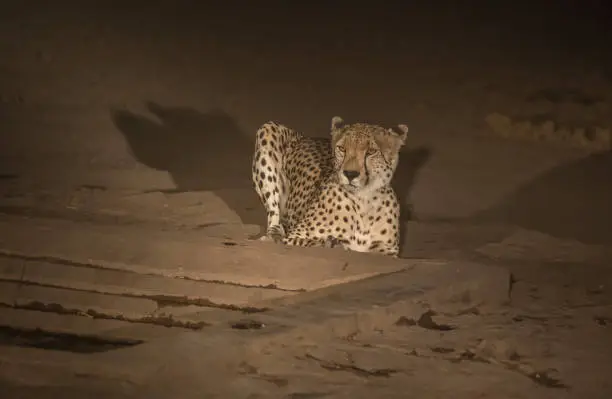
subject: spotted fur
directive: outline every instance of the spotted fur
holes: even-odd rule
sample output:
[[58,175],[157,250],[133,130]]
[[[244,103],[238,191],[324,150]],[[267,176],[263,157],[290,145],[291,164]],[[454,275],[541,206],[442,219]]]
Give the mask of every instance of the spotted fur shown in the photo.
[[255,150],[253,159],[252,176],[255,189],[267,212],[267,232],[262,239],[300,246],[329,246],[341,245],[348,250],[363,252],[375,252],[397,256],[399,251],[399,203],[390,183],[398,163],[399,151],[405,142],[408,130],[407,125],[399,125],[399,131],[384,128],[377,125],[362,123],[344,125],[341,117],[333,117],[331,129],[331,138],[309,138],[277,122],[266,122],[257,132]]

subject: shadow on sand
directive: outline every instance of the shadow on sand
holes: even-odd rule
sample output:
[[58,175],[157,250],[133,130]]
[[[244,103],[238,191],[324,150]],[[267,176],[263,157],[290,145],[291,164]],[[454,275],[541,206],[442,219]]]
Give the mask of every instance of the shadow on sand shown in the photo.
[[523,186],[495,206],[474,216],[480,220],[514,224],[527,229],[536,230],[559,238],[572,239],[589,244],[612,245],[612,152],[604,152],[590,155],[577,161],[562,165],[547,172]]
[[400,159],[395,174],[393,178],[392,185],[398,197],[400,204],[400,252],[401,254],[406,242],[408,222],[414,218],[414,210],[411,203],[410,194],[415,183],[419,171],[431,157],[432,153],[431,149],[426,147],[418,147],[405,150],[400,154]]
[[[241,219],[243,223],[263,226],[265,222],[265,213],[252,187],[251,178],[251,164],[254,142],[253,138],[241,131],[232,117],[222,111],[214,111],[203,113],[187,107],[167,107],[149,101],[147,108],[158,120],[123,110],[112,110],[112,121],[125,138],[132,153],[138,161],[151,168],[168,172],[176,186],[175,190],[165,190],[166,194],[180,193],[194,191],[212,191],[222,199]],[[403,221],[410,220],[413,214],[409,203],[409,196],[418,171],[430,157],[430,149],[422,148],[403,150],[393,183],[402,205],[401,215]]]
[[113,110],[111,114],[115,125],[125,138],[132,153],[138,161],[151,168],[169,172],[177,189],[165,191],[166,194],[181,193],[193,191],[212,191],[222,199],[241,219],[244,224],[260,224],[265,220],[259,200],[252,188],[251,177],[251,163],[254,141],[240,130],[233,118],[223,111],[214,110],[207,113],[203,113],[187,107],[167,107],[149,101],[147,108],[158,120],[123,110]]

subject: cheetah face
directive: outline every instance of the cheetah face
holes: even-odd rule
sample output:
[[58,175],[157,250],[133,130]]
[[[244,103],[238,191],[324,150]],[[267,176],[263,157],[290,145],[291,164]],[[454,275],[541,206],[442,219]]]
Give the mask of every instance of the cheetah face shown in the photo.
[[376,125],[360,123],[342,126],[342,119],[335,116],[332,120],[332,145],[334,153],[334,169],[340,184],[350,191],[355,192],[372,191],[390,184],[398,162],[399,152],[405,141],[408,130],[407,125],[399,125],[399,132]]

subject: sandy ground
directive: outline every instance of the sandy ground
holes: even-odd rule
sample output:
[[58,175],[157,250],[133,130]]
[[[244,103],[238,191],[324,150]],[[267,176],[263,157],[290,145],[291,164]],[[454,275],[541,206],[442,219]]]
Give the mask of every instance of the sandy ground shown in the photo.
[[[371,326],[349,337],[334,332],[279,338],[243,352],[232,349],[211,359],[196,355],[249,339],[218,336],[208,341],[198,335],[172,342],[186,367],[172,367],[145,385],[146,394],[132,386],[120,388],[125,396],[169,397],[173,381],[200,381],[193,388],[212,397],[478,397],[610,397],[612,298],[612,212],[612,158],[605,134],[612,126],[612,64],[606,44],[612,39],[604,27],[610,13],[603,3],[541,2],[537,5],[460,8],[453,1],[375,9],[331,2],[323,9],[289,6],[281,2],[240,3],[135,1],[119,6],[120,2],[37,2],[14,2],[3,3],[0,15],[0,209],[3,214],[67,220],[97,225],[129,225],[144,229],[196,230],[208,237],[257,234],[265,218],[250,184],[251,136],[261,123],[273,119],[313,136],[325,136],[331,117],[388,124],[408,123],[411,137],[402,157],[395,184],[406,207],[403,257],[476,262],[508,270],[516,281],[511,306],[490,306],[486,311],[462,313],[449,304],[446,312],[461,332],[426,329],[406,335],[411,321]],[[6,383],[7,397],[41,397],[41,393],[111,396],[112,384],[73,381],[67,386],[13,380]],[[497,130],[486,119],[495,113],[534,127],[550,120],[555,126],[545,137],[526,132],[524,125]],[[583,128],[586,142],[565,133]],[[363,291],[374,302],[383,291]],[[133,249],[125,242],[125,257]]]

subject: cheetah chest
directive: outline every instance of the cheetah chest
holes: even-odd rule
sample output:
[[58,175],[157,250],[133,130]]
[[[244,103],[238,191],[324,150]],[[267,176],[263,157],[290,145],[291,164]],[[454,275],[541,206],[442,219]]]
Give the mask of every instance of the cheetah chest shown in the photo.
[[395,224],[390,211],[384,207],[384,202],[377,198],[377,200],[367,199],[369,200],[362,200],[358,199],[355,201],[356,215],[351,238],[347,246],[351,250],[359,252],[367,252],[371,250],[373,246],[377,246],[387,244],[392,234]]

